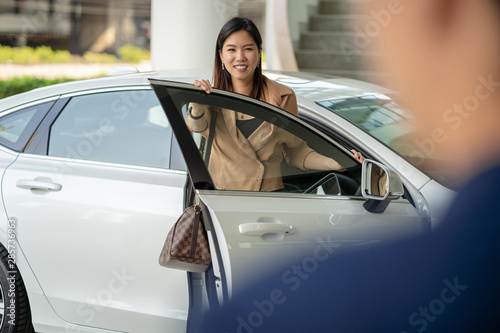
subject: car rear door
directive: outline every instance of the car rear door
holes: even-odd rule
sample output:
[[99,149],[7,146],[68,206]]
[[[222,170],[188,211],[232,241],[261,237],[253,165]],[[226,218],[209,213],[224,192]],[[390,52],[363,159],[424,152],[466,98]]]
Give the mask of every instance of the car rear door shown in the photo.
[[[429,219],[404,199],[393,201],[383,214],[370,213],[362,206],[367,200],[359,194],[361,167],[353,158],[350,148],[334,141],[291,114],[268,104],[240,95],[215,89],[209,96],[191,85],[159,80],[150,81],[168,117],[185,159],[192,182],[204,209],[213,258],[213,273],[219,301],[223,301],[257,275],[262,275],[267,270],[298,255],[304,258],[298,270],[284,277],[284,283],[299,284],[298,275],[313,271],[318,264],[333,253],[357,246],[397,239],[429,231]],[[211,110],[226,110],[217,117],[228,115],[227,111],[243,113],[262,120],[303,140],[315,151],[334,159],[348,170],[340,172],[295,169],[287,165],[282,165],[282,173],[285,186],[282,190],[273,192],[244,191],[236,190],[229,191],[217,189],[200,153],[200,135],[191,132],[186,125],[188,103],[198,103],[206,106]],[[315,188],[313,184],[326,177],[334,178],[334,185],[326,183]]]
[[[185,331],[188,307],[188,292],[185,272],[163,268],[158,263],[158,258],[168,231],[183,210],[186,172],[175,167],[175,161],[171,160],[172,131],[155,95],[149,86],[108,88],[63,95],[46,117],[28,148],[8,167],[2,180],[2,192],[7,214],[17,221],[17,236],[20,247],[39,283],[50,308],[63,320],[68,323],[68,331],[80,331],[78,327],[90,327],[123,332],[179,332]],[[38,321],[46,322],[38,307],[33,309],[33,317],[42,316]]]

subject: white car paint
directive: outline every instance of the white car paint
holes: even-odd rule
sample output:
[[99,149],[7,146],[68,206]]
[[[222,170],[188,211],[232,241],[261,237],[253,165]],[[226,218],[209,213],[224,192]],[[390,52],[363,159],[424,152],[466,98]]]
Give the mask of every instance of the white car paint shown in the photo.
[[[362,208],[365,200],[340,196],[324,198],[313,195],[271,193],[263,195],[256,195],[227,191],[198,191],[200,198],[208,207],[216,225],[215,231],[219,239],[220,249],[222,253],[228,286],[230,293],[239,288],[243,288],[268,269],[299,254],[313,252],[318,245],[338,252],[351,247],[356,247],[394,239],[403,239],[412,235],[424,233],[428,222],[426,216],[421,214],[405,200],[393,201],[384,213],[382,221],[380,214],[371,213]],[[262,224],[276,224],[286,226],[283,230],[291,228],[296,232],[285,235],[261,229],[253,235],[241,234],[241,227],[255,222]]]
[[[152,170],[84,161],[74,161],[44,156],[32,156],[23,153],[5,173],[2,185],[4,201],[10,218],[16,218],[18,225],[17,234],[23,253],[27,257],[45,295],[56,313],[67,322],[87,326],[123,331],[138,331],[147,327],[184,327],[187,318],[188,296],[185,272],[161,268],[156,260],[167,233],[182,211],[183,201],[183,190],[186,179],[185,172]],[[63,186],[61,191],[50,192],[20,188],[15,184],[21,179],[31,180],[41,178]],[[116,322],[109,318],[122,318]]]

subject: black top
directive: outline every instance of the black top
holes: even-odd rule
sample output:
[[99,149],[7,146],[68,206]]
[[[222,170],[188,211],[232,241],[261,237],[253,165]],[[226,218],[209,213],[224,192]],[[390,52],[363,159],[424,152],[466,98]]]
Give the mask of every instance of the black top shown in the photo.
[[263,122],[263,120],[256,118],[251,118],[253,119],[243,120],[236,119],[236,125],[243,135],[248,139],[248,138]]

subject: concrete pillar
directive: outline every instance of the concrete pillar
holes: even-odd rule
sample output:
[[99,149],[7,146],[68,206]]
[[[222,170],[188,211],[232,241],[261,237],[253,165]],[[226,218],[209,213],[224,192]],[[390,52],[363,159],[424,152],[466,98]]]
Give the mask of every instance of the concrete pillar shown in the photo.
[[274,0],[266,2],[266,28],[265,41],[266,63],[267,69],[289,71],[296,71],[298,70],[293,47],[290,34],[288,19],[288,0]]
[[212,69],[213,65],[216,39],[220,29],[228,19],[238,14],[238,0],[152,0],[151,15],[151,48],[152,66],[154,70],[191,69]]

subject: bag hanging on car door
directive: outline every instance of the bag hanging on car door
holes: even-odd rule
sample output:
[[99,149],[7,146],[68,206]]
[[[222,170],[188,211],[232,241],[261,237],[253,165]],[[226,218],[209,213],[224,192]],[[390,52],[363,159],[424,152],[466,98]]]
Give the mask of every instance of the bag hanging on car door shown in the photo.
[[[191,196],[189,202],[189,206],[181,215],[168,234],[159,258],[159,262],[161,266],[193,272],[203,272],[207,270],[211,262],[211,257],[207,234],[204,225],[202,210],[199,204],[193,205],[194,193],[194,189],[191,189]],[[217,112],[213,112],[208,141],[208,148],[205,157],[205,161],[208,166],[217,116]],[[205,148],[205,140],[203,140],[199,148],[202,155]]]
[[207,234],[204,226],[202,213],[200,205],[196,204],[187,208],[169,232],[159,259],[159,264],[165,267],[195,272],[203,272],[207,270],[211,262],[211,258]]

